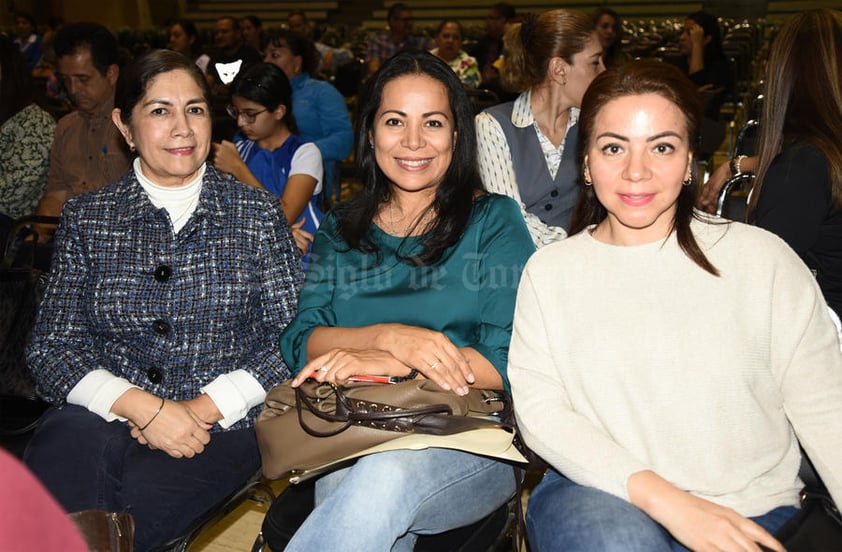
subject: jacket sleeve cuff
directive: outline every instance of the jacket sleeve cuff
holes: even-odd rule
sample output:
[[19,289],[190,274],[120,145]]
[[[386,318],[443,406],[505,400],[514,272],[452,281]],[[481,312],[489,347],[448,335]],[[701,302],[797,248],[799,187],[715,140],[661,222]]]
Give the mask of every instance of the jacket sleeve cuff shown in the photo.
[[250,409],[260,404],[265,400],[266,392],[258,380],[245,370],[236,370],[227,374],[222,374],[208,384],[201,388],[201,392],[206,394],[213,400],[223,417],[218,423],[223,428],[228,428],[246,416]]
[[111,412],[111,407],[118,398],[129,389],[138,387],[123,378],[119,377],[104,369],[99,369],[88,373],[71,389],[67,396],[68,403],[84,407],[109,422],[116,420],[126,421],[125,418],[117,416]]

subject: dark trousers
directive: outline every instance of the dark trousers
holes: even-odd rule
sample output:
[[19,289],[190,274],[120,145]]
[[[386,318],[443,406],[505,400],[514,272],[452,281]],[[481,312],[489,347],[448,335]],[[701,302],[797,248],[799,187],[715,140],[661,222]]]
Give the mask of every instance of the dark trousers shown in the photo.
[[175,459],[163,452],[139,445],[130,435],[127,425],[118,421],[109,423],[81,407],[66,405],[46,413],[25,452],[23,460],[53,494],[68,512],[97,508],[109,511],[127,511],[133,515],[136,525],[135,551],[142,552],[155,548],[182,534],[190,523],[243,485],[259,469],[260,459],[253,428],[215,433],[203,453],[189,459]]

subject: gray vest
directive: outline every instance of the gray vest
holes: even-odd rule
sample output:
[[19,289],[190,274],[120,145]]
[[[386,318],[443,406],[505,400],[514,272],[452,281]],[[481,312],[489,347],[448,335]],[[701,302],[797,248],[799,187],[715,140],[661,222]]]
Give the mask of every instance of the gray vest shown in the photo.
[[514,101],[487,108],[486,112],[493,116],[500,124],[509,146],[518,189],[527,212],[536,216],[547,225],[568,229],[572,212],[578,197],[579,189],[579,170],[577,154],[579,133],[577,123],[568,130],[565,140],[564,154],[555,178],[551,178],[536,132],[532,125],[522,128],[515,127],[511,121]]

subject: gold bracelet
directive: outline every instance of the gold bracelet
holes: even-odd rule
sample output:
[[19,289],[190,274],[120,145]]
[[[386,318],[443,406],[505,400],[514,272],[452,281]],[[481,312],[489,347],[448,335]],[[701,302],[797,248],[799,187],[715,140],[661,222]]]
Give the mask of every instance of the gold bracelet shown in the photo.
[[139,431],[143,431],[148,428],[150,424],[154,421],[161,411],[163,407],[165,402],[165,401],[164,397],[162,400],[161,404],[157,410],[153,415],[149,421],[142,427],[139,428]]

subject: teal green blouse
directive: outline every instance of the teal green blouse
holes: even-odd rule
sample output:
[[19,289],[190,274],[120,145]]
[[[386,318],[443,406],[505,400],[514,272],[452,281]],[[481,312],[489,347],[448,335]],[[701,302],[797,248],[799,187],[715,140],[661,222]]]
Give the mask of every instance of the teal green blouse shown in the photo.
[[371,239],[381,250],[381,262],[376,264],[376,256],[349,249],[338,233],[336,220],[331,213],[324,219],[315,237],[311,263],[299,300],[299,312],[280,337],[281,352],[289,368],[296,374],[305,365],[307,341],[316,327],[361,327],[381,323],[398,323],[422,327],[442,332],[458,347],[472,347],[492,363],[501,375],[507,389],[506,366],[517,289],[523,267],[535,248],[518,206],[510,197],[486,193],[475,200],[468,226],[460,239],[434,266],[412,267],[397,256],[398,248],[403,258],[420,249],[419,237],[400,238],[388,235],[375,225],[371,225]]

